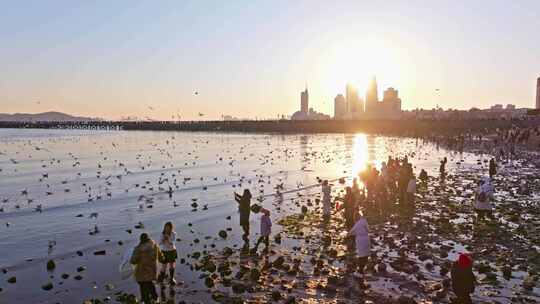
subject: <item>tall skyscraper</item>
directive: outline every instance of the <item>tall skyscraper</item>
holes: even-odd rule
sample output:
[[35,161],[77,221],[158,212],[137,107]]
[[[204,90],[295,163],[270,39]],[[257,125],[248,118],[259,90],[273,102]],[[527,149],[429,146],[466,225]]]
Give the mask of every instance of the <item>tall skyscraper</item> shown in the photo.
[[352,85],[347,83],[346,88],[346,95],[347,111],[352,113],[353,112],[358,112],[359,110],[359,101],[358,92],[356,88]]
[[539,109],[540,111],[540,76],[537,80],[537,84],[536,97],[536,109]]
[[305,91],[301,92],[301,107],[300,111],[303,113],[307,114],[309,110],[309,96],[307,87],[306,85]]
[[374,76],[368,86],[366,94],[365,106],[366,112],[373,112],[376,110],[378,101],[378,92],[376,79]]
[[344,119],[348,111],[347,108],[347,103],[345,97],[341,94],[339,94],[335,97],[334,102],[334,119]]

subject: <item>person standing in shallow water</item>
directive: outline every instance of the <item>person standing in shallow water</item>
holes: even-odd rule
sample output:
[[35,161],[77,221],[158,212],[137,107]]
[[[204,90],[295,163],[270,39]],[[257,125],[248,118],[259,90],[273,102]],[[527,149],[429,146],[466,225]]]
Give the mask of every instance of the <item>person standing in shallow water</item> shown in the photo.
[[497,170],[497,166],[494,158],[491,158],[489,164],[489,175],[492,180],[495,175]]
[[162,260],[160,261],[162,265],[162,269],[158,278],[158,282],[161,283],[166,277],[167,266],[169,271],[169,282],[172,286],[176,284],[176,280],[174,279],[175,271],[175,264],[177,257],[177,251],[175,246],[176,234],[174,230],[174,226],[171,222],[167,222],[164,226],[160,242],[160,246],[163,254]]
[[327,221],[328,220],[330,219],[331,211],[331,187],[328,182],[328,180],[324,180],[322,184],[322,190],[323,196],[322,200],[323,210],[323,219]]
[[472,301],[470,297],[470,293],[474,293],[475,287],[475,283],[476,279],[472,270],[473,261],[468,255],[464,254],[460,254],[458,258],[452,266],[451,271],[451,276],[452,286],[453,290],[457,297],[456,304],[472,304]]
[[140,234],[140,243],[135,248],[130,259],[130,263],[136,266],[134,275],[137,282],[139,284],[142,302],[146,304],[154,303],[158,298],[153,280],[154,282],[157,278],[158,260],[160,259],[162,254],[158,245],[145,233]]
[[242,237],[244,241],[248,242],[249,232],[249,220],[251,209],[251,200],[252,196],[249,189],[245,189],[242,196],[234,192],[235,199],[239,205],[240,221],[240,225],[242,228],[244,233]]
[[350,231],[349,230],[348,236],[355,236],[355,244],[358,264],[358,272],[362,275],[370,254],[370,245],[369,230],[367,221],[361,212],[360,214],[359,212],[358,219]]
[[486,216],[492,219],[493,215],[493,206],[491,200],[493,197],[494,189],[489,178],[484,176],[481,180],[475,194],[474,207],[475,211],[477,214],[477,221],[483,220]]
[[412,172],[412,168],[410,168],[409,179],[406,190],[406,202],[407,216],[412,218],[413,215],[414,217],[415,211],[415,203],[416,183],[416,179],[413,173]]
[[346,228],[349,229],[354,225],[356,218],[355,211],[356,209],[356,214],[358,209],[355,206],[354,195],[351,187],[347,186],[345,189],[346,191],[345,196],[342,198],[337,198],[344,203],[341,205],[343,205],[345,221]]
[[444,157],[442,161],[441,159],[439,170],[441,178],[442,177],[446,176],[446,167],[445,167],[447,163],[447,157]]

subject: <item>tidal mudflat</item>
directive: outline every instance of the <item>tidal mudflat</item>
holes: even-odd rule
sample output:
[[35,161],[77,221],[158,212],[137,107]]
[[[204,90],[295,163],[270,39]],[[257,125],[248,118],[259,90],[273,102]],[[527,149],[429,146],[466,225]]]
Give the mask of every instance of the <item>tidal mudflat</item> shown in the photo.
[[[538,274],[540,267],[540,171],[534,153],[499,163],[499,171],[495,179],[495,220],[475,225],[472,202],[476,182],[487,173],[488,151],[470,149],[464,153],[457,153],[421,140],[359,134],[275,135],[134,131],[0,130],[0,303],[81,303],[86,300],[118,302],[130,300],[130,294],[139,295],[132,277],[122,277],[118,269],[122,255],[136,244],[139,234],[144,231],[157,240],[164,222],[172,221],[176,226],[179,261],[176,273],[179,284],[164,292],[163,297],[174,302],[265,302],[346,303],[387,303],[402,302],[449,303],[452,296],[449,287],[449,265],[460,251],[473,255],[478,283],[473,299],[479,303],[534,303],[539,301]],[[391,207],[385,216],[365,210],[373,241],[372,253],[363,285],[350,272],[351,257],[347,245],[341,212],[336,209],[329,224],[321,220],[321,179],[331,180],[333,198],[343,196],[343,187],[369,165],[379,166],[389,157],[408,157],[417,175],[424,168],[430,177],[425,185],[418,185],[416,211],[412,223],[404,224]],[[270,210],[273,225],[269,254],[253,254],[242,250],[241,232],[233,191],[240,192],[249,188],[254,197],[252,202]],[[258,238],[259,214],[251,214],[251,244]],[[443,180],[439,175],[439,160],[448,158],[447,174]],[[524,179],[529,183],[530,193],[520,195],[519,186]]]

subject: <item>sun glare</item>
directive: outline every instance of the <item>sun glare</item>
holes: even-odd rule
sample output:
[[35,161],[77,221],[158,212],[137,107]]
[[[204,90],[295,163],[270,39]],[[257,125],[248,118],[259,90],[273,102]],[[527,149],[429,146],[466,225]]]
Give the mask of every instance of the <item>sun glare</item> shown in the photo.
[[337,44],[329,49],[324,59],[324,65],[325,85],[333,90],[337,93],[343,93],[346,84],[350,84],[354,86],[359,90],[360,96],[363,96],[371,77],[376,76],[379,82],[382,78],[384,82],[394,82],[399,80],[399,61],[397,49],[383,41],[367,39],[362,42],[349,42],[341,44]]
[[352,165],[351,178],[358,177],[358,173],[366,169],[368,164],[369,159],[368,148],[367,136],[364,134],[355,134],[353,140],[352,161]]

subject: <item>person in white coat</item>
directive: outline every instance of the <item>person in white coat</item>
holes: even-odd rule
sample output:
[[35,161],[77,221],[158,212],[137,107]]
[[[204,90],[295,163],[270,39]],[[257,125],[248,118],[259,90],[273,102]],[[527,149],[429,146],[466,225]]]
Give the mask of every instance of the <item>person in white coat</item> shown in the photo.
[[410,219],[414,216],[415,212],[415,203],[416,183],[416,179],[412,172],[412,168],[410,171],[410,176],[409,180],[407,184],[406,193],[406,208],[407,212],[406,213],[409,219]]
[[356,222],[351,230],[349,231],[348,236],[355,236],[356,253],[358,258],[358,272],[362,274],[367,263],[370,253],[370,241],[368,224],[365,218],[362,213],[360,213]]

